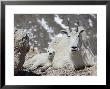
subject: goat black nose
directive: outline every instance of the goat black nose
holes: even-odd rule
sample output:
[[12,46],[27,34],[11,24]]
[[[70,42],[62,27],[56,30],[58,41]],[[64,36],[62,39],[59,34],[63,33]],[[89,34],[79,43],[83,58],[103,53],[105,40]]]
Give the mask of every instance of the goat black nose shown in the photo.
[[50,56],[52,53],[49,53]]
[[78,48],[76,46],[72,46],[73,50],[74,49]]

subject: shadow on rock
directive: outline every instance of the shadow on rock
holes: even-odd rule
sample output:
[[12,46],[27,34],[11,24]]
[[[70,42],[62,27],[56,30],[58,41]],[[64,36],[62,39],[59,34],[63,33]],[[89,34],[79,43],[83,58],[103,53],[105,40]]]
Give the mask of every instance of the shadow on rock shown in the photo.
[[41,74],[36,74],[30,71],[19,71],[14,75],[17,76],[41,76]]

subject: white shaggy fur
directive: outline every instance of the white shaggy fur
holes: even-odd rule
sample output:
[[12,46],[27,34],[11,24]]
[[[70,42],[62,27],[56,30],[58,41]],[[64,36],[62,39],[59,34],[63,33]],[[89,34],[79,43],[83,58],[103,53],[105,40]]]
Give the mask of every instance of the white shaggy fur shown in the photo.
[[70,51],[68,51],[69,47],[68,44],[69,46],[68,42],[69,44],[68,40],[69,42],[67,35],[65,34],[63,34],[62,37],[57,37],[53,40],[52,41],[49,46],[49,48],[53,48],[55,50],[55,54],[54,59],[52,63],[52,66],[55,68],[62,68],[66,66],[67,68],[68,66],[73,68],[74,67],[72,61],[68,52]]
[[97,60],[96,62],[97,59],[95,55],[94,55],[92,51],[86,44],[86,33],[84,33],[86,32],[82,33],[82,38],[83,42],[81,44],[81,49],[80,47],[81,51],[80,50],[81,54],[81,55],[84,62],[86,66],[94,66],[92,65],[96,64]]
[[70,54],[71,59],[73,62],[75,70],[76,69],[80,69],[85,67],[85,65],[82,59],[82,57],[79,51],[71,51]]
[[55,54],[55,51],[51,48],[47,50],[47,53],[36,54],[35,56],[25,62],[23,66],[25,67],[23,68],[29,68],[27,69],[33,70],[39,67],[39,66],[43,66],[45,68],[51,66],[51,63]]

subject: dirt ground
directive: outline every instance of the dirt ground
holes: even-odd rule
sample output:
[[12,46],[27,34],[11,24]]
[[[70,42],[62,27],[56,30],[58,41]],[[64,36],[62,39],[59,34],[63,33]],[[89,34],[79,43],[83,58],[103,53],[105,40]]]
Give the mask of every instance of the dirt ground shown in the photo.
[[94,66],[90,67],[85,67],[84,69],[78,70],[71,69],[65,68],[53,69],[55,68],[50,67],[45,71],[41,72],[41,68],[39,68],[33,71],[34,73],[39,75],[42,76],[97,76],[97,68],[95,64]]

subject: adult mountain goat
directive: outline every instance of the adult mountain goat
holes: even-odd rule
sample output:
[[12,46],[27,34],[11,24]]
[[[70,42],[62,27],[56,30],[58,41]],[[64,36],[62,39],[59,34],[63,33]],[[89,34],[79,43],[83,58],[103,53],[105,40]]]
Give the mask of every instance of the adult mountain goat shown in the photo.
[[[81,32],[82,34],[85,29],[81,26],[79,26],[78,29],[75,29],[70,32],[68,31],[62,30],[61,32],[65,33],[61,35],[63,36],[61,37],[57,37],[50,43],[49,48],[51,48],[55,49],[56,53],[55,54],[54,59],[52,63],[53,67],[56,68],[61,68],[65,66],[69,66],[68,65],[73,68],[77,69],[84,68],[84,66],[93,65],[94,65],[94,57],[92,53],[91,53],[89,49],[85,49],[87,48],[82,45],[84,44],[80,42],[80,38]],[[79,44],[80,43],[82,44]]]
[[25,62],[23,66],[25,66],[23,67],[31,70],[33,70],[39,67],[40,66],[41,66],[45,69],[49,67],[49,65],[50,67],[53,60],[53,56],[54,58],[55,53],[54,49],[50,48],[48,50],[47,48],[47,53],[36,54],[35,56],[30,59],[26,61]]
[[69,46],[68,42],[69,42],[68,38],[66,34],[62,34],[61,37],[57,36],[59,37],[55,37],[54,41],[53,39],[52,41],[49,45],[49,48],[53,48],[55,51],[55,55],[53,60],[52,65],[54,68],[61,68],[66,66],[67,67],[68,66],[74,68],[72,61],[70,57],[70,54],[67,52],[69,52],[68,48],[69,50]]

